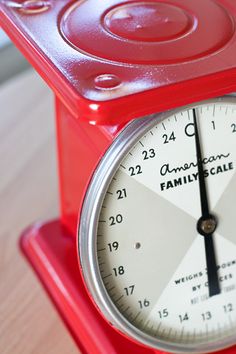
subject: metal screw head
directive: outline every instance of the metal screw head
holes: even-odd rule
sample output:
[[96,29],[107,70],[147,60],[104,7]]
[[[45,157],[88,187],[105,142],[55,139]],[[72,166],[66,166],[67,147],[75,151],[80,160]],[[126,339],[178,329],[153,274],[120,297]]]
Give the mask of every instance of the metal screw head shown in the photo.
[[97,76],[94,81],[95,83],[95,87],[100,90],[112,90],[117,88],[121,85],[121,81],[120,78],[115,75],[111,74],[103,74],[98,76]]
[[9,7],[17,9],[20,11],[25,13],[26,14],[35,14],[47,11],[50,7],[50,0],[26,0],[21,2],[17,0],[3,0],[4,4]]
[[43,12],[49,9],[50,5],[49,1],[47,0],[27,0],[23,2],[22,5],[21,11],[26,12],[24,13],[29,13],[33,14],[36,13]]
[[198,228],[199,228],[202,234],[208,235],[212,234],[215,230],[217,225],[217,222],[215,218],[214,217],[210,217],[210,218],[203,220],[200,219],[199,222]]

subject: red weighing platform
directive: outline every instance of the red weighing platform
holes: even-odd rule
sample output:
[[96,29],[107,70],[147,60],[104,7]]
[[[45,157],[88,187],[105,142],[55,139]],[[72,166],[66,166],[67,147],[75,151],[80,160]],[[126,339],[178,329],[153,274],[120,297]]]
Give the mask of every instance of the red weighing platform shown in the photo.
[[[83,282],[77,257],[77,230],[80,220],[80,214],[85,194],[91,178],[100,160],[118,134],[130,121],[141,117],[236,91],[236,0],[153,0],[145,1],[95,0],[74,1],[68,0],[0,0],[0,24],[16,45],[55,93],[61,212],[60,219],[47,223],[40,222],[28,228],[23,234],[21,241],[22,250],[35,270],[76,341],[82,353],[101,354],[121,354],[125,353],[146,354],[158,354],[165,353],[137,343],[115,330],[102,316],[90,298]],[[236,354],[236,346],[217,353]]]

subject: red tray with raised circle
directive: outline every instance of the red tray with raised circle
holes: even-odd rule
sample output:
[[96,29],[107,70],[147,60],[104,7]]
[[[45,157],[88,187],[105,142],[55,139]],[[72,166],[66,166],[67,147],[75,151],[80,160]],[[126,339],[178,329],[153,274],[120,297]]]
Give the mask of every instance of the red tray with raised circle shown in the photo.
[[[0,0],[0,20],[2,26],[60,98],[75,115],[85,119],[90,114],[96,122],[115,122],[124,120],[126,116],[133,117],[167,109],[226,92],[231,92],[235,79],[235,57],[236,53],[235,28],[236,9],[234,0],[198,0],[126,1],[115,0],[105,1],[89,0],[85,1],[55,0]],[[172,94],[168,94],[170,85]]]

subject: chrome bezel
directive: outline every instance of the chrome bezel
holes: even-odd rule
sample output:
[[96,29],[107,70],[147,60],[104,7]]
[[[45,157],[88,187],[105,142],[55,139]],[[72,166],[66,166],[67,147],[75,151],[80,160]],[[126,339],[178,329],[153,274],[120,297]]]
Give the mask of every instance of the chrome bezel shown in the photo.
[[105,195],[114,176],[122,161],[131,149],[140,139],[143,135],[157,124],[171,116],[180,112],[209,103],[220,102],[231,104],[236,104],[236,98],[232,95],[209,100],[183,107],[176,110],[167,111],[163,113],[155,114],[132,121],[122,130],[105,154],[94,173],[85,198],[81,214],[78,236],[79,255],[84,279],[88,289],[95,303],[105,318],[110,323],[125,335],[147,346],[166,352],[196,354],[209,353],[229,347],[236,343],[236,334],[210,343],[193,344],[189,343],[183,344],[165,341],[161,339],[155,338],[143,332],[131,324],[118,310],[110,298],[103,283],[98,266],[96,245],[97,227],[101,208]]

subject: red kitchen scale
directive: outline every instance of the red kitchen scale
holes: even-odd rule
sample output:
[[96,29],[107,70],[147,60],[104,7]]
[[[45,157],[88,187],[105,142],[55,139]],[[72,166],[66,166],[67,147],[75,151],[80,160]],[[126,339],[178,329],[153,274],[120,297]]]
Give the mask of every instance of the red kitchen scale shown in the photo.
[[102,354],[123,353],[147,354],[176,353],[236,353],[236,240],[234,223],[236,184],[235,170],[236,160],[236,71],[236,5],[234,0],[152,0],[146,1],[96,0],[0,0],[0,24],[16,45],[53,90],[56,97],[56,117],[61,214],[58,219],[45,223],[39,222],[27,229],[21,239],[21,247],[61,315],[82,353]]

